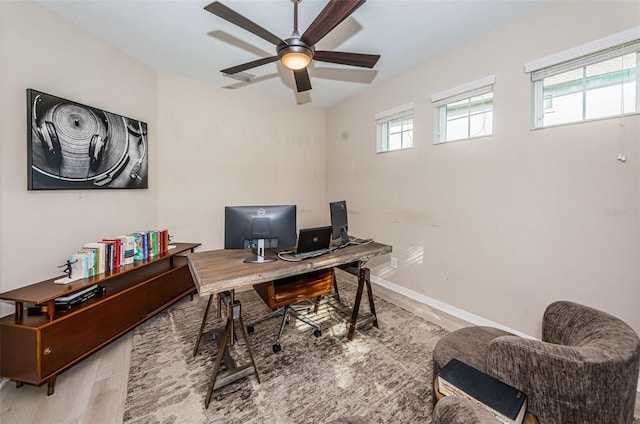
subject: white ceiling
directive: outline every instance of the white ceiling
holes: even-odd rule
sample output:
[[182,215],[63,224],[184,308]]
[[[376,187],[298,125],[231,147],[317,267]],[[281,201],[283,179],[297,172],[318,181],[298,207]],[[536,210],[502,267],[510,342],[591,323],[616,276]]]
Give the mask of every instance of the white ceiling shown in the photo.
[[[313,89],[305,93],[296,94],[292,73],[277,62],[246,71],[257,76],[247,84],[223,76],[218,70],[275,54],[275,47],[266,41],[204,10],[211,0],[38,0],[45,6],[103,40],[158,71],[231,88],[252,90],[290,102],[328,108],[344,99],[447,50],[451,49],[495,28],[506,24],[545,4],[548,0],[369,0],[318,43],[317,49],[378,54],[382,56],[373,70],[313,61],[309,71]],[[293,28],[293,5],[290,0],[221,0],[225,5],[283,39],[289,37]],[[299,6],[299,29],[301,34],[326,4],[328,0],[303,0]]]

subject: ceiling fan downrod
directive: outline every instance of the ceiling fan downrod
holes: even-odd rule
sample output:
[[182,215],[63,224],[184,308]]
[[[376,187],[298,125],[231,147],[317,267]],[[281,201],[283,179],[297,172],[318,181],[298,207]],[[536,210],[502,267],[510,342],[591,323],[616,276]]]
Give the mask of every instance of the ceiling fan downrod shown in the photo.
[[300,70],[306,68],[310,63],[313,58],[315,51],[314,46],[309,46],[300,40],[300,35],[298,31],[298,3],[302,0],[290,0],[294,5],[294,28],[290,38],[285,40],[286,44],[277,45],[277,53],[283,65],[288,68],[294,70]]
[[294,26],[293,31],[291,36],[294,37],[300,38],[300,35],[298,31],[298,5],[301,0],[291,0],[291,1],[294,5]]

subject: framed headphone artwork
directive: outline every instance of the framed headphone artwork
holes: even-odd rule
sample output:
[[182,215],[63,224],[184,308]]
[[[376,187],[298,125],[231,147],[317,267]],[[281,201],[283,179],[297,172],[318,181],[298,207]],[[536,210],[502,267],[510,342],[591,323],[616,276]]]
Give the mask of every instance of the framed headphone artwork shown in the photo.
[[148,136],[146,123],[30,89],[27,92],[28,165],[28,190],[83,189],[148,189]]

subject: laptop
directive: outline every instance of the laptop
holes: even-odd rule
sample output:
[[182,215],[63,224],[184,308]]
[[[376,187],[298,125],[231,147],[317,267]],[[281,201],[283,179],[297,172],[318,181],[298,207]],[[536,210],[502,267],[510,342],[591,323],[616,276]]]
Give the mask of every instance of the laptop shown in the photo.
[[332,226],[324,226],[315,228],[301,229],[299,232],[297,247],[294,256],[297,258],[303,258],[320,255],[329,252],[332,233]]

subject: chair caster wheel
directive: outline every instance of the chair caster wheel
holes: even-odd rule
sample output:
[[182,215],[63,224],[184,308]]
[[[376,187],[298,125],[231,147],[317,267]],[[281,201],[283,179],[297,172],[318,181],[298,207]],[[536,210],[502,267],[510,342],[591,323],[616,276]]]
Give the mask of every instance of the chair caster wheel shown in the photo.
[[316,329],[313,334],[317,338],[321,336],[322,335],[322,331],[318,329]]
[[254,332],[254,327],[252,325],[248,325],[247,328],[248,335],[249,334],[253,334]]
[[274,353],[277,353],[281,351],[281,346],[278,344],[274,344],[272,347]]

